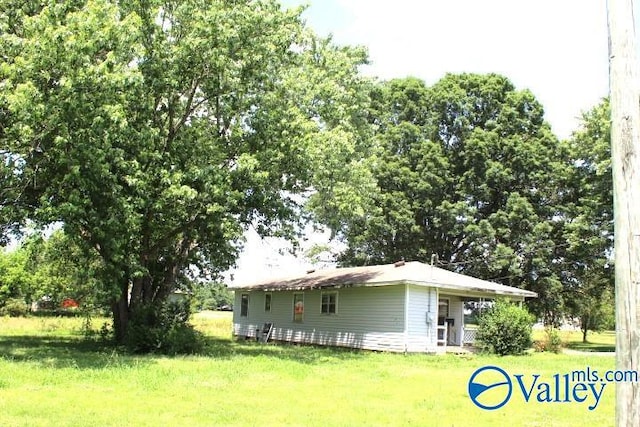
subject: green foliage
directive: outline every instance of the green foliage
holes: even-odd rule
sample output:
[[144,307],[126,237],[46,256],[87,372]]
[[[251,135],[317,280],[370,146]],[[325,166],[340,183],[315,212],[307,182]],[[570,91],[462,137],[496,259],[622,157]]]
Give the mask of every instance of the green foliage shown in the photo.
[[569,142],[572,161],[575,166],[572,171],[572,184],[566,198],[565,207],[567,218],[564,235],[568,244],[561,259],[563,267],[564,285],[563,294],[568,312],[572,316],[580,319],[584,342],[589,330],[598,331],[604,328],[613,329],[614,303],[613,233],[613,191],[610,146],[610,116],[609,103],[606,99],[584,114],[581,128],[573,134]]
[[534,342],[534,347],[537,352],[541,352],[548,351],[555,353],[560,353],[562,349],[563,342],[558,329],[552,326],[545,327],[544,340],[539,340]]
[[37,234],[33,234],[27,238],[23,246],[28,254],[27,270],[31,273],[33,277],[30,288],[25,290],[28,300],[38,301],[45,297],[55,309],[59,309],[64,300],[70,298],[78,302],[82,311],[95,310],[104,307],[105,303],[104,285],[100,280],[101,260],[95,251],[87,251],[82,248],[82,243],[60,230],[56,230],[47,237]]
[[595,284],[587,282],[588,290],[589,294],[579,293],[574,289],[573,290],[576,294],[570,306],[571,309],[578,317],[583,335],[583,342],[587,343],[587,337],[588,331],[599,332],[606,330],[615,330],[615,304],[612,286],[608,283]]
[[61,309],[62,301],[69,298],[79,302],[82,311],[99,309],[104,303],[104,294],[96,272],[100,267],[100,259],[93,253],[88,254],[79,248],[78,244],[59,229],[47,238],[35,232],[30,235],[15,249],[0,253],[0,305],[8,298],[21,298],[28,304],[36,301],[42,305],[38,308],[64,315],[69,313]]
[[3,303],[0,307],[0,316],[22,317],[27,315],[29,312],[29,308],[23,299],[19,298],[10,298]]
[[562,346],[562,340],[559,333],[557,329],[549,327],[546,332],[547,334],[547,339],[548,347],[549,351],[556,353],[560,353]]
[[185,302],[166,302],[162,305],[152,304],[141,306],[135,312],[128,325],[128,332],[124,343],[127,349],[134,353],[191,354],[201,352],[204,345],[203,336],[188,323],[190,312],[189,304]]
[[565,151],[543,118],[543,108],[529,91],[516,89],[506,77],[493,74],[449,74],[430,88],[416,78],[398,79],[380,83],[372,88],[369,116],[378,145],[368,163],[377,185],[370,195],[372,202],[364,214],[350,216],[339,231],[349,246],[339,259],[344,266],[395,262],[400,259],[430,261],[432,254],[436,254],[441,265],[456,271],[498,281],[507,285],[526,288],[538,292],[540,297],[530,303],[537,314],[553,317],[562,313],[562,286],[560,273],[552,268],[556,250],[561,241],[562,223],[558,221],[559,190],[565,184],[568,167]]
[[33,275],[29,272],[27,267],[28,259],[28,253],[22,248],[18,248],[10,251],[0,249],[0,306],[4,305],[9,299],[20,299],[24,301],[24,297],[28,294],[28,290],[32,285],[34,281]]
[[106,322],[104,323],[103,323],[99,331],[98,330],[98,335],[103,342],[109,342],[113,341],[114,336],[113,331],[114,330],[108,326],[110,325]]
[[192,305],[196,311],[207,310],[216,310],[220,307],[227,306],[231,307],[233,303],[233,292],[228,289],[224,283],[216,282],[206,282],[202,283],[193,283],[189,288],[193,292]]
[[[252,224],[260,234],[294,238],[302,213],[300,194],[315,190],[317,200],[348,201],[351,170],[366,169],[358,163],[366,144],[360,133],[366,108],[357,67],[367,59],[364,50],[341,47],[313,35],[303,24],[299,10],[285,10],[274,0],[243,2],[181,0],[115,2],[107,0],[48,2],[25,7],[22,1],[4,0],[0,5],[0,46],[3,60],[0,70],[1,167],[7,184],[0,197],[2,229],[19,229],[28,219],[41,226],[60,221],[88,259],[99,258],[92,273],[102,291],[100,299],[112,306],[117,338],[123,340],[129,315],[143,305],[163,303],[187,268],[194,266],[208,278],[232,266],[241,244],[243,230]],[[352,164],[353,168],[340,171],[335,165]]]
[[497,300],[492,308],[491,308],[480,316],[476,339],[480,347],[486,351],[500,355],[521,354],[525,350],[531,346],[531,340],[532,326],[534,322],[534,318],[526,309],[504,300]]
[[613,285],[613,271],[611,263],[612,231],[609,111],[606,101],[585,114],[583,126],[567,141],[558,141],[545,121],[543,108],[529,91],[516,89],[507,78],[493,74],[449,74],[431,87],[416,78],[397,79],[372,85],[369,92],[371,104],[368,118],[373,130],[375,144],[365,162],[376,184],[368,190],[365,212],[350,211],[338,224],[337,233],[347,244],[347,249],[337,258],[342,265],[362,265],[394,262],[400,259],[430,261],[433,253],[444,268],[537,292],[539,297],[526,302],[528,307],[548,325],[557,325],[564,316],[584,317],[591,324],[602,304],[604,292]]

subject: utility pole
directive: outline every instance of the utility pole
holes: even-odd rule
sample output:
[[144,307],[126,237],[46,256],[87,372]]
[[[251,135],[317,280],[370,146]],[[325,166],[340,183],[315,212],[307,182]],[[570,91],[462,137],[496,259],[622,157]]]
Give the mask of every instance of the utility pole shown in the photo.
[[[609,36],[609,54],[612,162],[613,175],[614,207],[616,335],[616,369],[640,371],[640,163],[640,88],[633,9],[633,0],[607,0],[607,9]],[[616,423],[617,427],[640,426],[640,384],[630,382],[616,383]]]

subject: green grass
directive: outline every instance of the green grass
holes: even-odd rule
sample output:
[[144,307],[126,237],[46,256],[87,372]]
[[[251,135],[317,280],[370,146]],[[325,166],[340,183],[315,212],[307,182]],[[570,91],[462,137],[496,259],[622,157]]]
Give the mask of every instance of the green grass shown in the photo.
[[[589,411],[584,404],[571,403],[555,404],[527,403],[515,395],[507,405],[496,411],[485,411],[473,406],[467,394],[467,383],[474,369],[490,364],[500,366],[510,373],[539,374],[549,379],[553,373],[565,373],[590,367],[601,370],[614,369],[614,357],[590,357],[537,353],[519,357],[406,355],[291,345],[263,345],[253,342],[237,342],[230,339],[230,313],[199,315],[193,321],[210,338],[206,355],[185,357],[139,356],[128,355],[83,339],[82,319],[0,318],[0,426],[210,426],[214,425],[247,426],[305,425],[309,426],[407,425],[426,426],[537,426],[614,425],[614,384],[608,384],[597,410]],[[101,322],[94,319],[93,328],[100,328]]]
[[586,344],[582,342],[582,332],[573,332],[569,334],[566,340],[566,347],[576,350],[594,352],[615,352],[615,331],[606,331],[602,332],[588,332]]
[[[592,332],[590,330],[587,337],[587,342],[583,344],[581,331],[559,331],[564,347],[575,350],[587,352],[615,352],[615,331]],[[533,334],[533,340],[545,340],[545,330],[536,330]]]

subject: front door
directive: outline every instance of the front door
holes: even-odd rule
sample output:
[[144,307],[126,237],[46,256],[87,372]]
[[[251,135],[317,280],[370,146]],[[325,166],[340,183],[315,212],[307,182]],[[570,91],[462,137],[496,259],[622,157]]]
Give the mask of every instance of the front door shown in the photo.
[[439,298],[438,303],[438,329],[437,327],[438,335],[437,337],[440,344],[440,342],[449,344],[450,338],[450,332],[447,327],[446,331],[445,328],[446,320],[449,316],[449,298]]
[[[454,319],[450,314],[450,298],[439,298],[438,307],[438,325],[442,326],[446,324],[447,328],[446,329],[447,337],[446,341],[447,345],[456,345],[456,335]],[[443,339],[440,336],[439,339]]]

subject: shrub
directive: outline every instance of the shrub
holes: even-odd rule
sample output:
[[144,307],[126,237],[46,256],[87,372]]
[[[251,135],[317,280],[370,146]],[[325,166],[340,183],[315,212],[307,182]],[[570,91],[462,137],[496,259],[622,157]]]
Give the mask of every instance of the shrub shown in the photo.
[[516,354],[520,354],[525,350],[531,346],[531,338],[532,326],[535,319],[526,309],[504,300],[497,300],[491,308],[480,316],[477,337],[478,344],[483,350],[501,355]]
[[113,329],[111,328],[107,322],[104,322],[98,332],[98,335],[101,341],[105,343],[113,341],[114,337]]
[[201,352],[204,346],[204,337],[188,323],[190,313],[189,303],[185,302],[166,302],[162,304],[151,304],[138,307],[130,319],[124,344],[129,351],[136,353],[189,354]]
[[555,353],[560,353],[563,343],[559,331],[555,328],[550,326],[545,328],[545,335],[544,339],[535,341],[533,345],[536,352],[542,352],[549,351]]
[[561,350],[562,344],[562,340],[559,331],[555,328],[550,327],[545,329],[546,339],[546,344],[547,350],[558,354]]
[[85,316],[80,329],[82,333],[85,338],[91,338],[95,335],[95,331],[93,329],[93,322],[90,313],[87,313]]
[[29,313],[29,309],[26,303],[22,299],[18,298],[9,298],[5,303],[0,309],[0,315],[4,316],[17,317],[25,316]]

